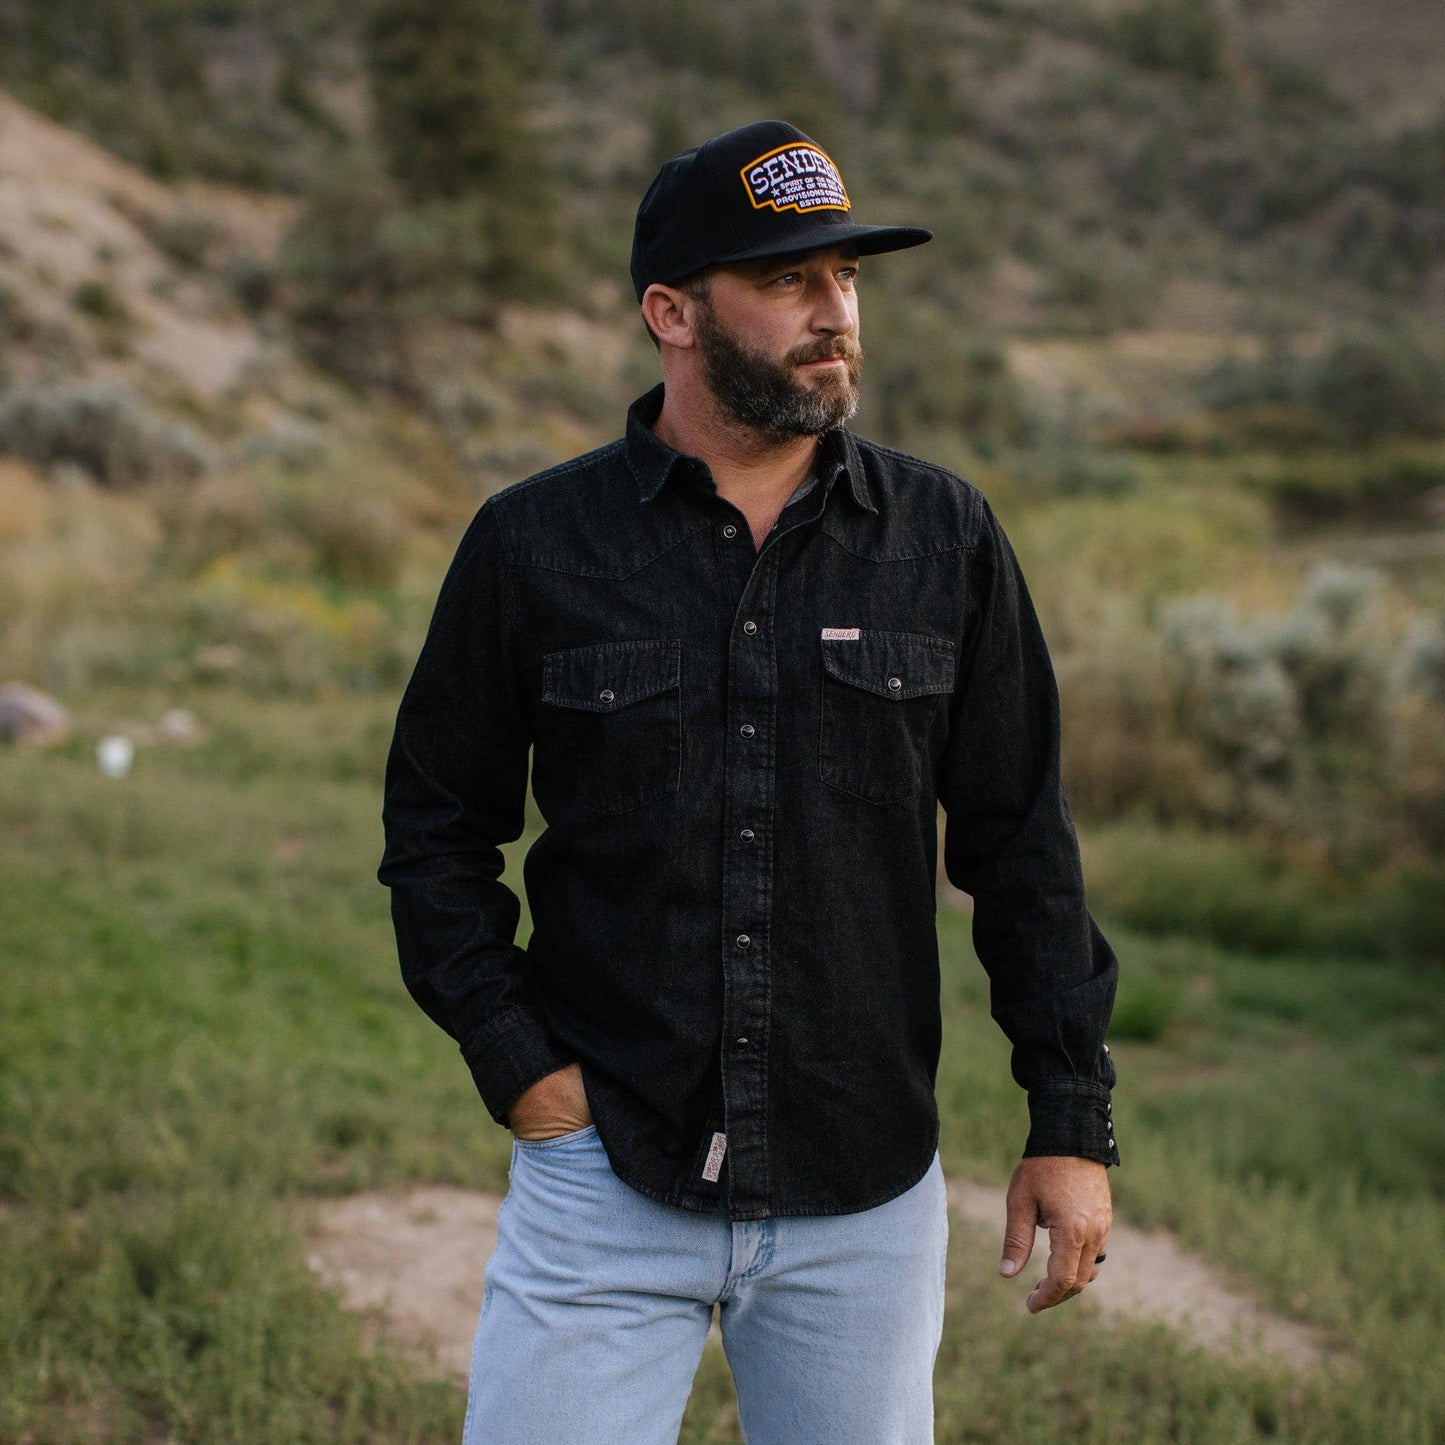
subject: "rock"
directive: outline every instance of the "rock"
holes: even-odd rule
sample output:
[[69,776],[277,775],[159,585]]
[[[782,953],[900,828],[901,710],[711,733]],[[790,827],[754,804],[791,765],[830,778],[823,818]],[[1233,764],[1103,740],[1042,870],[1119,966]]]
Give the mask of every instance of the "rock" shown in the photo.
[[24,684],[12,683],[0,689],[0,741],[28,746],[45,747],[55,745],[68,737],[71,729],[71,720],[67,710],[51,697]]

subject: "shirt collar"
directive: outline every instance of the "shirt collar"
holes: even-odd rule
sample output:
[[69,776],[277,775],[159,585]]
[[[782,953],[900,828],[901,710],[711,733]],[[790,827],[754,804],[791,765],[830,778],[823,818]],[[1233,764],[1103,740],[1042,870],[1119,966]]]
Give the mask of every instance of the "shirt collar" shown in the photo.
[[[626,458],[639,487],[640,500],[646,504],[657,496],[676,467],[701,467],[699,459],[675,451],[658,437],[651,429],[662,409],[665,385],[659,383],[632,403],[628,410],[624,445]],[[840,425],[823,433],[815,468],[820,482],[829,483],[841,472],[846,474],[851,495],[862,510],[877,514],[877,508],[873,502],[855,439],[846,427]]]

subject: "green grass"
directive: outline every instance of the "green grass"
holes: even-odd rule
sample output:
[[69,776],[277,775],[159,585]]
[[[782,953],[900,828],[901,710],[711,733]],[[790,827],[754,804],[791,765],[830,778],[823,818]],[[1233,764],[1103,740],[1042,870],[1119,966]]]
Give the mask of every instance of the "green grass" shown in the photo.
[[[51,754],[0,752],[0,937],[5,998],[0,1030],[0,1440],[57,1441],[454,1441],[460,1435],[463,1395],[382,1339],[377,1347],[308,1269],[294,1223],[299,1198],[393,1184],[441,1182],[504,1190],[511,1139],[487,1118],[453,1046],[407,998],[397,973],[384,892],[373,878],[380,851],[379,782],[393,703],[332,694],[315,703],[259,703],[216,691],[196,705],[212,732],[200,747],[143,747],[128,779],[100,777],[89,749],[108,716],[152,716],[166,700],[133,694],[94,698],[75,743]],[[1083,1300],[1033,1319],[1021,1309],[1022,1290],[969,1263],[979,1243],[956,1224],[948,1320],[936,1378],[939,1441],[1433,1441],[1445,1435],[1445,1385],[1436,1366],[1445,1313],[1445,1140],[1440,1133],[1444,1007],[1438,972],[1348,956],[1261,956],[1108,927],[1123,963],[1115,1113],[1124,1166],[1112,1175],[1120,1217],[1169,1229],[1286,1314],[1311,1323],[1342,1348],[1334,1365],[1307,1377],[1209,1358],[1157,1327],[1100,1328]],[[961,916],[941,915],[947,1044],[938,1082],[946,1169],[1002,1183],[1016,1159],[1026,1118]],[[688,1445],[739,1440],[725,1361],[709,1346],[682,1433]],[[514,881],[526,839],[507,851]]]

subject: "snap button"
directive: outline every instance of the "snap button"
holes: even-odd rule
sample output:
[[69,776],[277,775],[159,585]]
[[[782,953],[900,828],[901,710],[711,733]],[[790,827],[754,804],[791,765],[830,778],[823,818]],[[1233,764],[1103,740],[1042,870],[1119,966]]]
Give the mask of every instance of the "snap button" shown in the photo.
[[757,625],[755,621],[749,620],[743,624],[743,631],[749,635],[754,635],[757,631]]
[[736,1047],[747,1047],[751,1041],[747,1037],[740,1037],[735,1040]]
[[751,941],[749,935],[744,933],[738,935],[736,941],[738,947],[743,948],[748,947]]
[[754,840],[755,836],[754,830],[750,828],[743,828],[740,833],[741,840],[745,842],[750,842]]
[[724,537],[731,539],[737,535],[737,527],[733,524],[726,524],[722,530]]
[[746,723],[739,728],[740,735],[746,738],[751,738],[755,733],[755,729],[753,725]]
[[902,689],[902,679],[896,676],[887,678],[887,685],[890,690],[896,691]]
[[599,696],[600,700],[606,703],[611,703],[614,699],[615,695],[612,689],[605,688],[600,691]]

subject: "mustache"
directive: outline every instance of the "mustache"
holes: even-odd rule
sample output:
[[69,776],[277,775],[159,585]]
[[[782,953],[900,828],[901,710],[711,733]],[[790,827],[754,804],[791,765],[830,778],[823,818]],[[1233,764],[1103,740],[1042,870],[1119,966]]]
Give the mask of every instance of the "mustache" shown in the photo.
[[853,366],[862,363],[862,346],[854,340],[844,337],[836,337],[800,347],[789,353],[787,360],[791,365],[800,365],[809,362],[838,358]]

